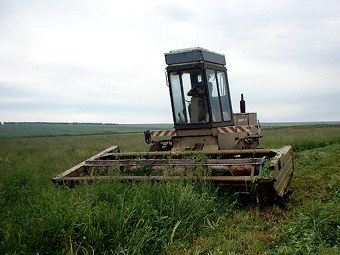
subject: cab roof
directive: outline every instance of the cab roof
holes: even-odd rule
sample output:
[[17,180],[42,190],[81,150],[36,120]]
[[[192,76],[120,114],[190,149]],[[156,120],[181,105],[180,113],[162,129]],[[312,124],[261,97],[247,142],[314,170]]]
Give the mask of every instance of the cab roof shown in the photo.
[[188,48],[176,50],[173,50],[168,53],[165,53],[165,58],[167,66],[168,65],[172,65],[185,63],[196,62],[201,62],[203,61],[221,65],[226,65],[225,55],[210,51],[203,48],[197,47],[193,48]]

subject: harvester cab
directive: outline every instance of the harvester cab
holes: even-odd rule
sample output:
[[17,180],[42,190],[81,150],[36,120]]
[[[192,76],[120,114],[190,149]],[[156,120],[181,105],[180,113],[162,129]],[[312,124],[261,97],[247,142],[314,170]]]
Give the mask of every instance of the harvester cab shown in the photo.
[[149,152],[121,152],[119,146],[113,146],[56,176],[52,180],[58,183],[72,185],[77,182],[102,180],[123,181],[153,181],[200,180],[227,185],[252,194],[256,194],[261,202],[271,204],[281,198],[287,193],[293,173],[292,151],[290,146],[286,146],[280,149],[256,149],[260,136],[260,127],[258,123],[256,113],[245,113],[245,106],[243,95],[240,103],[241,113],[233,113],[231,104],[226,65],[225,56],[201,48],[181,49],[165,54],[167,66],[167,79],[171,100],[174,129],[168,130],[149,130],[144,133],[146,142],[151,144]]
[[[241,113],[233,114],[228,81],[225,56],[223,55],[200,48],[190,48],[181,50],[171,51],[165,54],[167,78],[171,100],[173,118],[175,130],[163,131],[145,131],[145,138],[146,142],[151,144],[151,151],[173,150],[174,151],[201,150],[205,151],[212,150],[241,149],[252,149],[257,147],[260,136],[260,128],[258,124],[256,113],[245,113],[245,108],[244,101],[242,101]],[[158,136],[173,136],[169,139],[161,140],[152,138]]]

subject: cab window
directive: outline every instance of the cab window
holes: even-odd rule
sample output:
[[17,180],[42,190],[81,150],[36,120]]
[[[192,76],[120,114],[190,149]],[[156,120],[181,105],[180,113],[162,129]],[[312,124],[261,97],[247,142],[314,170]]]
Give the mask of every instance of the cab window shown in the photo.
[[170,82],[172,97],[173,109],[175,120],[177,124],[190,124],[205,123],[209,122],[208,108],[203,76],[202,71],[198,69],[192,70],[186,70],[178,72],[170,72]]
[[221,122],[222,120],[221,112],[221,108],[219,96],[219,90],[216,77],[215,71],[210,69],[207,69],[206,73],[207,77],[207,81],[208,87],[209,96],[213,122]]
[[228,90],[228,86],[226,78],[225,72],[221,71],[217,71],[217,80],[219,88],[219,92],[221,101],[222,114],[224,122],[225,121],[230,121],[231,119],[231,111],[230,100]]

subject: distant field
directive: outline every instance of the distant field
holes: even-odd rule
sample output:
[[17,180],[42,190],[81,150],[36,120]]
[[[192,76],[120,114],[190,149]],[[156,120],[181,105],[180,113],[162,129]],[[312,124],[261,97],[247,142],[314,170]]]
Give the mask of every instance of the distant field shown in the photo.
[[264,137],[260,139],[260,147],[271,148],[279,148],[284,144],[293,146],[294,151],[299,151],[321,147],[337,143],[340,143],[340,125],[305,125],[301,126],[264,127],[261,134]]
[[138,132],[142,132],[148,129],[165,129],[174,127],[170,124],[129,124],[107,125],[87,125],[57,124],[15,124],[11,125],[0,125],[0,138],[28,137],[47,136],[74,135],[99,134],[110,134],[119,133]]
[[[173,129],[173,124],[128,124],[106,125],[85,125],[63,124],[10,124],[8,125],[0,125],[0,138],[8,138],[31,137],[59,136],[66,135],[79,135],[102,134],[129,133],[140,133],[150,129]],[[340,127],[340,124],[330,123],[326,124],[314,123],[311,124],[303,123],[298,124],[294,123],[266,123],[262,124],[264,130],[269,129],[284,129],[288,128],[292,129],[311,128],[320,128],[324,127],[329,128],[335,128]]]

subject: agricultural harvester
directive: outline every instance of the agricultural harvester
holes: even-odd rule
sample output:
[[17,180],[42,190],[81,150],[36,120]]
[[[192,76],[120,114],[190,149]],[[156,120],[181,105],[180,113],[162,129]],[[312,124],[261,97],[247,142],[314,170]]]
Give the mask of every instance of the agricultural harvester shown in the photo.
[[232,111],[225,57],[226,56],[200,48],[192,48],[173,51],[165,54],[167,79],[170,94],[174,124],[174,130],[148,130],[144,133],[146,143],[150,144],[150,152],[120,152],[119,146],[113,146],[64,172],[53,178],[54,182],[69,184],[84,181],[109,180],[124,181],[163,181],[186,180],[203,180],[235,187],[245,192],[256,193],[261,201],[267,203],[272,203],[283,197],[287,193],[293,172],[292,150],[290,146],[286,146],[280,149],[263,149],[257,148],[261,137],[261,130],[256,113],[246,113],[243,94],[240,103],[240,113],[233,113]]

